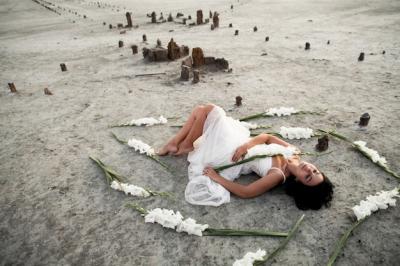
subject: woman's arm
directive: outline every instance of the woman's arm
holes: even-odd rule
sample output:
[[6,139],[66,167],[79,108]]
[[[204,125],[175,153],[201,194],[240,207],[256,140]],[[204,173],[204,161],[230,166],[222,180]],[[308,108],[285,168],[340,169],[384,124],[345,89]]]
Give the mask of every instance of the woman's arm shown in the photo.
[[224,178],[217,173],[216,173],[214,169],[210,167],[206,167],[203,173],[214,181],[220,184],[226,189],[237,196],[241,198],[251,198],[260,195],[274,187],[278,185],[282,182],[282,175],[274,171],[259,179],[247,185],[242,185],[231,181]]

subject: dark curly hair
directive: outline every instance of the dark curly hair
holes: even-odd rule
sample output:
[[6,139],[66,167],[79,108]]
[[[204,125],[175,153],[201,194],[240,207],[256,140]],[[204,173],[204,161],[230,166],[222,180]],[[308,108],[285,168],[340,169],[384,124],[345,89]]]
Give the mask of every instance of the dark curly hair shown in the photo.
[[297,207],[302,210],[309,210],[307,209],[317,210],[321,208],[323,204],[327,207],[331,206],[330,205],[330,201],[332,200],[334,186],[328,178],[322,173],[323,181],[319,184],[315,186],[307,186],[300,182],[296,181],[294,177],[292,176],[289,177],[285,185],[285,189],[286,193],[294,198]]

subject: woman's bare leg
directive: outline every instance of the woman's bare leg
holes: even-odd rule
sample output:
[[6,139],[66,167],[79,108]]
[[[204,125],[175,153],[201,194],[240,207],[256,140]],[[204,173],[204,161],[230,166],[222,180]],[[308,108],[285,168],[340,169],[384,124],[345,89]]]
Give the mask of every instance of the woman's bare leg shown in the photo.
[[204,106],[200,105],[195,108],[192,112],[188,119],[183,126],[173,138],[164,146],[160,150],[157,154],[161,156],[166,155],[169,153],[175,154],[178,150],[178,147],[182,141],[186,139],[187,135],[190,133],[191,129],[192,129],[197,117],[202,116],[205,111],[207,111],[207,114],[211,111],[213,106],[212,105],[208,105]]
[[186,136],[178,145],[178,151],[173,155],[180,155],[188,153],[194,149],[193,145],[194,141],[202,135],[203,131],[204,124],[210,111],[211,111],[214,106],[212,105],[206,105],[196,112],[195,117],[195,119],[190,129],[190,130]]

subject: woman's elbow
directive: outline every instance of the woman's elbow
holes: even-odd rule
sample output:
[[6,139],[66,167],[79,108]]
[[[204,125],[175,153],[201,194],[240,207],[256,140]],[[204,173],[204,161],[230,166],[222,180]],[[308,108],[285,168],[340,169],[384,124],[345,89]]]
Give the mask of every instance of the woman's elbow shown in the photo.
[[253,194],[251,190],[250,190],[245,187],[245,188],[241,190],[234,194],[240,198],[244,199],[251,198],[255,196],[254,193]]

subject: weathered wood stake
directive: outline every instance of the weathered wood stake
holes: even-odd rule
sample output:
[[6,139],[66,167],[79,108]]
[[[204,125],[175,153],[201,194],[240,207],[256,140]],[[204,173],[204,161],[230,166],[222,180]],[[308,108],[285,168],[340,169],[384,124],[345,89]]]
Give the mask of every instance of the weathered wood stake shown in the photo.
[[187,65],[182,65],[181,68],[181,80],[186,81],[190,80],[189,79],[190,71],[190,67],[186,66]]
[[364,52],[361,52],[358,58],[358,61],[364,61],[365,56]]
[[200,74],[199,70],[193,70],[193,82],[194,84],[199,82],[200,77],[199,74]]
[[360,118],[359,125],[360,127],[364,127],[368,125],[370,119],[370,115],[368,113],[364,113]]
[[9,88],[12,94],[13,93],[17,93],[16,87],[15,87],[14,83],[8,83]]
[[310,44],[311,43],[307,42],[305,44],[305,50],[309,50],[310,48]]
[[137,45],[133,45],[131,46],[132,52],[133,54],[137,54],[138,52],[138,46]]
[[121,40],[119,40],[118,44],[119,48],[122,48],[124,45],[123,41]]
[[65,64],[63,63],[60,64],[60,65],[62,72],[68,71],[67,70],[67,68]]
[[241,106],[242,104],[242,99],[244,99],[240,96],[236,96],[235,100],[236,100],[235,106],[236,105],[237,106]]
[[146,34],[142,34],[144,35],[142,36],[143,42],[146,42],[147,41],[147,37]]
[[131,28],[132,26],[132,21],[130,12],[126,12],[127,23],[127,27]]

